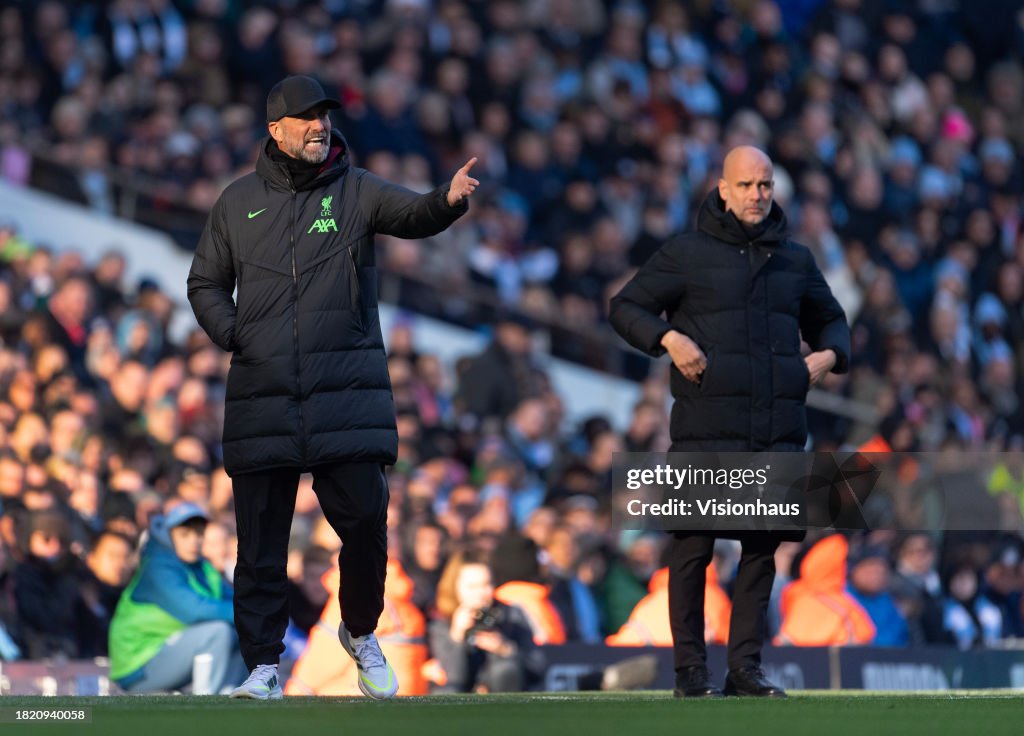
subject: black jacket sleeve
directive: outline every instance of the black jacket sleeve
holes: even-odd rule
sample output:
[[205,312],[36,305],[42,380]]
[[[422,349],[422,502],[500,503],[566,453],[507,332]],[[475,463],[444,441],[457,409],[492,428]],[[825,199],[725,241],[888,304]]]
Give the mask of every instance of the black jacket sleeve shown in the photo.
[[222,200],[218,200],[207,220],[194,256],[187,283],[188,299],[198,322],[214,343],[226,351],[232,351],[237,309],[232,296],[235,288],[235,272],[230,249],[227,242]]
[[468,202],[465,198],[455,207],[448,205],[447,198],[450,182],[442,185],[430,192],[421,195],[406,188],[387,181],[369,172],[363,171],[358,178],[358,206],[374,232],[410,239],[429,237],[443,231],[468,210]]
[[684,292],[683,274],[685,269],[680,248],[675,240],[664,245],[643,265],[629,282],[610,301],[609,321],[616,332],[634,347],[654,357],[661,357],[666,351],[659,341],[673,327],[661,316],[664,312],[672,310],[682,297]]
[[828,286],[811,253],[807,251],[805,261],[807,265],[808,286],[803,295],[800,306],[800,327],[804,339],[813,350],[817,351],[831,349],[836,353],[837,361],[832,370],[833,373],[844,373],[848,370],[851,347],[851,338],[850,331],[844,312]]

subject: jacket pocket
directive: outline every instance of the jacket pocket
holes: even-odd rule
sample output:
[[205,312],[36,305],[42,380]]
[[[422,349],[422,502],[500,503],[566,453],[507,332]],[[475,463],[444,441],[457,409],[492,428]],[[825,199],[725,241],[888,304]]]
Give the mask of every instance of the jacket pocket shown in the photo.
[[368,318],[368,314],[360,278],[360,271],[354,250],[364,236],[360,234],[350,238],[343,243],[334,246],[318,257],[302,266],[299,273],[302,278],[329,278],[333,287],[329,298],[332,308],[351,311],[351,326],[360,335],[365,334]]
[[706,366],[704,371],[701,376],[698,386],[701,393],[707,393],[712,383],[714,364],[715,366],[715,353],[712,349],[706,352]]

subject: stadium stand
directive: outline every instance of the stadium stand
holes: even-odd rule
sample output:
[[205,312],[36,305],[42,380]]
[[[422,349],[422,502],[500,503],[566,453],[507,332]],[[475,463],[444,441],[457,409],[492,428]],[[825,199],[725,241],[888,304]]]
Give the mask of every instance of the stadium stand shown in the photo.
[[[472,155],[482,184],[469,214],[447,232],[420,243],[380,237],[381,291],[401,439],[399,461],[390,471],[392,555],[416,586],[436,586],[444,561],[460,550],[493,551],[509,537],[527,537],[545,551],[556,528],[572,532],[572,559],[540,570],[570,647],[549,657],[548,687],[574,662],[592,609],[600,638],[616,634],[662,565],[660,539],[610,530],[611,453],[667,448],[665,366],[623,347],[606,325],[607,299],[667,236],[692,224],[695,206],[717,178],[723,150],[744,142],[765,148],[776,162],[776,195],[848,312],[855,343],[850,375],[829,377],[812,397],[809,419],[814,449],[856,448],[869,440],[894,451],[1024,450],[1024,170],[1024,33],[1012,3],[874,2],[855,0],[696,2],[605,0],[267,0],[121,0],[112,3],[0,0],[0,659],[0,691],[29,687],[65,692],[79,671],[44,657],[93,658],[119,586],[100,588],[86,560],[111,530],[137,544],[150,519],[181,498],[205,506],[220,534],[207,555],[231,579],[235,517],[218,441],[228,357],[181,315],[183,273],[207,213],[224,185],[253,166],[266,90],[286,73],[313,74],[345,104],[335,117],[362,166],[424,192]],[[887,588],[907,626],[908,656],[932,657],[921,645],[974,650],[972,662],[1019,655],[1024,631],[1024,467],[1010,461],[987,486],[1004,516],[999,532],[851,535],[850,555],[884,547],[892,564]],[[531,340],[514,405],[482,416],[467,410],[463,383],[489,361],[481,330],[513,312]],[[337,549],[309,487],[299,492],[289,569],[296,611],[323,605],[322,591],[303,585],[303,561]],[[41,575],[78,613],[56,636],[41,630],[34,603]],[[861,654],[843,652],[847,686],[898,686],[889,668],[855,669]],[[779,551],[780,582],[796,579],[814,536]],[[723,544],[717,583],[728,594],[736,560]],[[436,616],[433,591],[412,591],[426,621]],[[869,615],[850,593],[829,589],[856,618]],[[294,662],[309,633],[292,627],[289,652]],[[435,537],[413,533],[428,522],[444,531]],[[102,678],[93,664],[80,676]]]

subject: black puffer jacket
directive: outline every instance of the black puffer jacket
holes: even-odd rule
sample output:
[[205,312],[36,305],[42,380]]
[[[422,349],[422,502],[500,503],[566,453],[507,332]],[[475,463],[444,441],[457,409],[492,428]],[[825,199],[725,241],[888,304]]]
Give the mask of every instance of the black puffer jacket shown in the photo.
[[727,212],[716,190],[703,203],[698,219],[698,231],[677,236],[661,247],[611,302],[610,321],[617,332],[633,346],[655,357],[666,353],[659,341],[670,328],[689,336],[707,355],[707,366],[699,386],[687,379],[672,365],[670,387],[675,400],[670,423],[673,450],[746,451],[803,449],[807,435],[805,403],[810,377],[800,351],[800,335],[815,350],[833,348],[838,359],[834,372],[846,371],[851,340],[845,317],[807,248],[786,239],[787,221],[780,207],[774,204],[760,234],[751,239],[733,215]]
[[[217,345],[234,353],[228,377],[223,441],[225,469],[232,475],[276,467],[308,468],[322,463],[352,461],[394,462],[398,451],[394,407],[377,308],[377,279],[373,241],[375,232],[416,239],[441,232],[468,209],[465,203],[450,208],[446,199],[448,184],[422,196],[349,164],[345,140],[333,130],[330,156],[315,180],[296,192],[286,167],[270,159],[268,138],[253,172],[228,186],[214,207],[197,248],[188,281],[188,297],[199,323]],[[237,282],[237,303],[231,298]]]

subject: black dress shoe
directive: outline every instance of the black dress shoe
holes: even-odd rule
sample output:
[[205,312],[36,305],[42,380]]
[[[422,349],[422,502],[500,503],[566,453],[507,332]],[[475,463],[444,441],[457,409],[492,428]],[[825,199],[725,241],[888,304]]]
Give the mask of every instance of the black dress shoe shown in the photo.
[[753,666],[729,671],[726,677],[724,691],[725,696],[773,697],[782,698],[788,697],[784,690],[767,680],[761,667]]
[[677,670],[675,683],[674,698],[715,698],[722,697],[722,692],[712,683],[709,670],[704,666],[692,666]]

